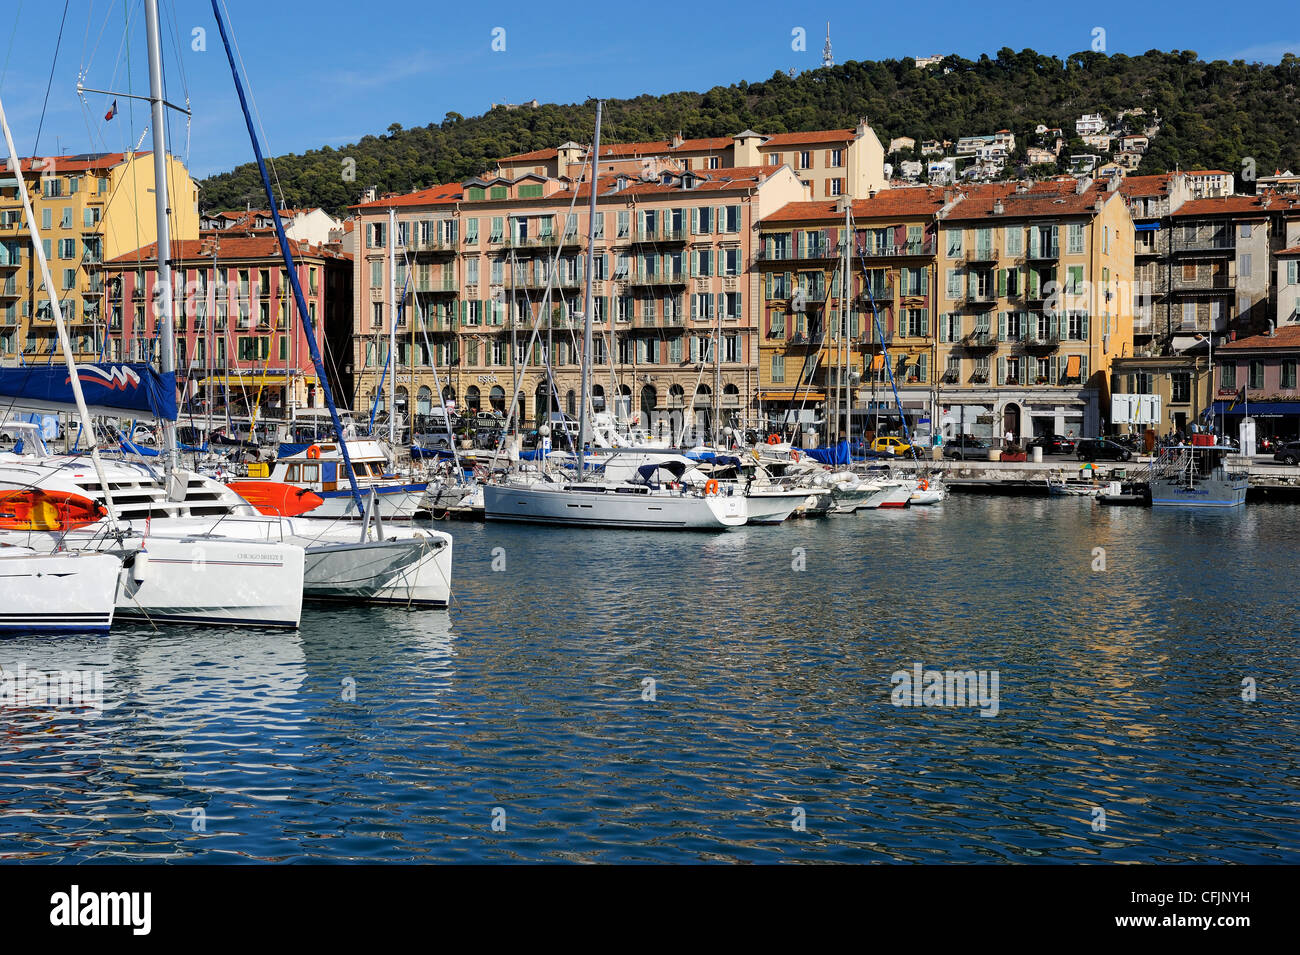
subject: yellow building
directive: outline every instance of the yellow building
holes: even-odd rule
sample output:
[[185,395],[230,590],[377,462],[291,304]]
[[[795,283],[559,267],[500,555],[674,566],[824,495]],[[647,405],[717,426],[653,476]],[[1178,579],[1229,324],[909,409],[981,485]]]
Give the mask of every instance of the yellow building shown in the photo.
[[[30,198],[75,352],[88,358],[99,353],[105,331],[103,262],[156,241],[155,178],[151,152],[64,156],[22,160],[22,179]],[[57,349],[55,326],[23,211],[18,179],[10,168],[0,171],[0,363],[10,365],[50,354]],[[179,159],[167,158],[172,240],[198,239],[198,188]]]
[[961,433],[1000,439],[1009,431],[1016,442],[1051,433],[1097,436],[1109,411],[1110,364],[1115,357],[1133,354],[1133,294],[1134,230],[1128,209],[1115,184],[1083,179],[975,187],[939,214],[936,420],[946,439]]
[[[850,234],[846,236],[846,200],[793,202],[760,222],[760,247],[754,263],[762,275],[764,306],[759,344],[759,381],[765,421],[772,430],[787,431],[796,423],[806,426],[824,418],[831,433],[846,432],[845,411],[852,407],[854,435],[865,429],[896,430],[898,423],[890,372],[898,389],[903,412],[912,428],[928,415],[932,400],[935,284],[936,214],[946,202],[942,188],[897,188],[851,203]],[[848,238],[851,257],[849,307],[845,309],[841,259]],[[846,374],[849,385],[843,390],[838,386]]]

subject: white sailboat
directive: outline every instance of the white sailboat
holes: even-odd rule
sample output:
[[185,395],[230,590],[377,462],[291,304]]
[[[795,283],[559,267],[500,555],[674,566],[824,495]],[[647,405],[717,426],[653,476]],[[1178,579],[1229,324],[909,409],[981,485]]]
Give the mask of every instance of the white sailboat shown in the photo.
[[[723,492],[715,480],[702,488],[661,484],[647,474],[639,480],[614,481],[586,479],[586,446],[590,425],[587,405],[591,374],[594,232],[598,185],[598,162],[602,105],[598,100],[594,140],[590,158],[588,244],[584,314],[584,340],[575,480],[557,479],[547,473],[509,475],[482,486],[485,520],[618,528],[659,529],[724,529],[745,524],[749,517],[745,495]],[[646,461],[642,466],[655,470],[655,464]]]
[[5,543],[0,545],[0,634],[43,632],[84,632],[107,631],[112,625],[123,562],[113,555],[89,551],[47,552]]

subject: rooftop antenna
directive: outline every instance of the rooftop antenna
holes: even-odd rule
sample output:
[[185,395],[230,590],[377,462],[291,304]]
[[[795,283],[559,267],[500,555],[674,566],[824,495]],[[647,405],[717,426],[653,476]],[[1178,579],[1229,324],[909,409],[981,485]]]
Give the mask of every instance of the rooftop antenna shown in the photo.
[[822,61],[824,67],[832,67],[834,64],[830,35],[829,20],[827,26],[826,41],[823,50]]

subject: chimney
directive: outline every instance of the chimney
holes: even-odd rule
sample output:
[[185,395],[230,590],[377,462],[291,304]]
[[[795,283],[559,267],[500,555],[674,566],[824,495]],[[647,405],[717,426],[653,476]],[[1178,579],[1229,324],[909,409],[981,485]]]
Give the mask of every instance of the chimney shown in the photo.
[[877,194],[877,190],[871,189],[868,196],[869,199],[874,199]]
[[1004,214],[1005,208],[1001,199],[999,198],[993,203],[993,214],[999,216]]

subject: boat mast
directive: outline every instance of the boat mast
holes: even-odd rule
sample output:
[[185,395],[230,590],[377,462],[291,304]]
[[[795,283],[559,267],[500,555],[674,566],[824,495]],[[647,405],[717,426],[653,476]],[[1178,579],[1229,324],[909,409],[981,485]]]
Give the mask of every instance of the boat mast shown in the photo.
[[105,500],[109,523],[114,533],[120,532],[109,483],[99,455],[96,433],[87,408],[56,291],[21,169],[21,161],[16,150],[3,105],[0,98],[0,124],[28,226],[33,248],[49,300],[74,399],[102,494]]
[[594,242],[601,118],[602,114],[602,102],[598,100],[596,106],[596,119],[593,146],[591,155],[589,188],[590,192],[588,238],[588,253],[585,266],[584,331],[584,346],[582,358],[577,457],[577,480],[581,483],[585,466],[585,447],[587,436],[587,394],[589,390],[592,341],[592,322],[594,262],[595,255]]
[[396,265],[395,252],[397,237],[397,222],[395,208],[389,207],[388,266],[388,296],[391,307],[389,318],[389,363],[392,369],[389,379],[389,415],[388,438],[390,446],[395,444],[394,436],[396,408],[395,404],[396,352],[396,329],[397,313],[399,306],[396,295],[395,269]]
[[852,363],[850,334],[852,329],[851,320],[851,253],[852,247],[851,200],[846,199],[845,220],[842,242],[842,306],[840,312],[840,337],[844,352],[842,364],[842,388],[844,397],[845,429],[846,440],[848,447],[848,466],[852,468],[851,442],[853,397],[850,376]]
[[[168,373],[175,375],[174,332],[170,259],[170,240],[166,141],[158,5],[157,0],[145,0],[152,123],[152,137],[155,185],[155,208],[157,235],[157,278],[155,291],[157,316],[160,322],[160,368],[165,378]],[[163,419],[161,423],[164,437],[165,471],[169,480],[178,463],[175,422]]]

